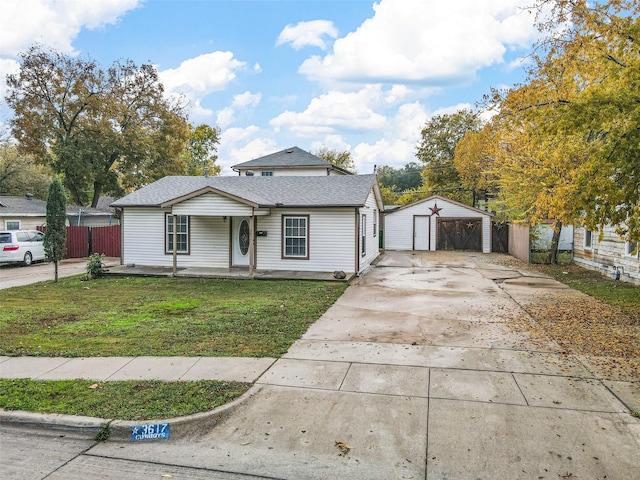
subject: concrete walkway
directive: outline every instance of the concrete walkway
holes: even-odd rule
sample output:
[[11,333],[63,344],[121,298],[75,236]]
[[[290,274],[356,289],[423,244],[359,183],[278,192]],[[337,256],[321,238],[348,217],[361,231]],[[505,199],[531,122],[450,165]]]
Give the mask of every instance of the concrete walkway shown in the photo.
[[263,373],[231,411],[200,416],[187,435],[178,434],[165,441],[127,443],[111,441],[98,444],[57,470],[53,478],[84,479],[99,471],[102,478],[120,478],[125,461],[129,478],[160,476],[170,467],[198,474],[194,478],[347,479],[598,479],[628,479],[640,477],[640,421],[629,413],[640,405],[638,382],[608,381],[593,373],[586,359],[566,355],[553,341],[532,343],[525,333],[513,333],[508,325],[517,316],[526,314],[522,307],[541,295],[556,301],[578,293],[503,256],[438,252],[418,253],[390,253],[384,255],[373,270],[353,283],[339,299],[285,354]]
[[232,381],[254,383],[276,360],[272,358],[203,357],[160,357],[142,356],[140,357],[98,357],[76,358],[48,357],[0,357],[0,378],[30,378],[40,380],[54,380],[83,379],[99,381],[149,380],[178,381],[209,380]]

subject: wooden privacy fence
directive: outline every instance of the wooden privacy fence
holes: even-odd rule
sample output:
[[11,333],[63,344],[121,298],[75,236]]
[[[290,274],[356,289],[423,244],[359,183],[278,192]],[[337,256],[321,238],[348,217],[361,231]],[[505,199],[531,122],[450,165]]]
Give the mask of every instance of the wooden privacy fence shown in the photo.
[[[97,226],[93,227],[83,226],[71,226],[67,227],[67,238],[65,258],[85,258],[94,253],[99,253],[111,257],[121,257],[121,248],[120,237],[121,229],[120,225],[113,225],[111,226]],[[40,230],[44,231],[44,227]]]

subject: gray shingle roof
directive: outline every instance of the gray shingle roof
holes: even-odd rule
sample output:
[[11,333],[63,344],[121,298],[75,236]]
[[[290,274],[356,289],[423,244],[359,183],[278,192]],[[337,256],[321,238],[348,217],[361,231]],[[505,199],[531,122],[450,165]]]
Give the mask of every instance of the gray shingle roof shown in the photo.
[[[25,197],[17,196],[0,196],[0,214],[17,216],[24,215],[46,215],[46,200],[32,198],[31,200]],[[113,202],[113,198],[104,196],[99,199],[97,208],[86,207],[80,207],[71,205],[67,206],[67,215],[77,214],[79,209],[82,208],[84,215],[88,214],[95,215],[105,215],[112,214],[113,210],[109,207],[109,203]]]
[[348,176],[312,176],[234,177],[201,177],[171,176],[165,177],[134,192],[112,203],[113,207],[142,206],[158,206],[209,187],[261,207],[308,207],[363,206],[375,181],[375,175],[350,175]]
[[332,164],[316,156],[297,147],[293,147],[255,159],[232,166],[233,169],[239,169],[265,167],[293,167],[314,166],[332,168]]
[[34,198],[29,199],[24,196],[0,196],[0,214],[25,215],[46,215],[46,201]]

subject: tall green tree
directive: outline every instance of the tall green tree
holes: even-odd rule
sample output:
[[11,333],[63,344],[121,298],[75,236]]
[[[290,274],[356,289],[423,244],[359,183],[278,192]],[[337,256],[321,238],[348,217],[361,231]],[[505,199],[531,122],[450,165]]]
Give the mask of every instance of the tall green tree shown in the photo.
[[17,147],[8,141],[0,140],[0,195],[15,196],[22,196],[28,193],[33,194],[35,198],[46,199],[48,188],[52,173],[48,167],[36,164],[30,156],[18,154]]
[[636,1],[616,0],[588,2],[561,0],[538,1],[539,11],[550,11],[552,15],[540,16],[538,26],[546,36],[539,46],[526,83],[494,98],[499,104],[500,114],[494,118],[499,148],[496,158],[502,200],[507,209],[522,219],[533,223],[550,218],[561,224],[583,225],[592,230],[615,224],[620,235],[630,241],[640,240],[640,83],[640,4]]
[[55,177],[50,184],[47,198],[46,211],[46,227],[43,244],[47,258],[54,262],[55,278],[56,283],[58,280],[58,262],[63,259],[66,249],[66,196],[64,188],[59,178]]
[[421,176],[422,166],[415,162],[411,162],[400,168],[396,168],[389,166],[381,166],[377,168],[378,179],[381,186],[387,187],[396,192],[400,193],[405,191],[419,188],[422,184],[422,178]]
[[117,61],[105,69],[91,59],[70,56],[36,45],[21,55],[20,72],[7,76],[8,92],[6,100],[15,115],[10,122],[13,135],[19,142],[19,152],[32,155],[40,163],[50,165],[56,173],[60,173],[76,204],[96,206],[101,194],[132,190],[168,174],[184,174],[187,167],[179,157],[187,137],[187,124],[181,106],[166,100],[155,66],[147,64],[139,66],[129,60]]
[[188,130],[188,136],[182,156],[187,167],[187,175],[200,176],[206,174],[214,176],[219,174],[222,168],[214,163],[218,160],[217,150],[219,143],[220,130],[205,124],[201,124],[195,127],[189,123]]
[[351,151],[342,151],[335,149],[330,149],[326,147],[321,147],[312,154],[350,173],[356,173],[355,163],[351,155]]
[[423,185],[426,190],[468,203],[472,202],[472,194],[464,188],[454,162],[456,146],[466,133],[472,131],[478,131],[482,125],[480,120],[471,110],[461,110],[452,114],[435,115],[428,120],[421,132],[421,137],[416,149],[416,156],[424,165],[422,173]]

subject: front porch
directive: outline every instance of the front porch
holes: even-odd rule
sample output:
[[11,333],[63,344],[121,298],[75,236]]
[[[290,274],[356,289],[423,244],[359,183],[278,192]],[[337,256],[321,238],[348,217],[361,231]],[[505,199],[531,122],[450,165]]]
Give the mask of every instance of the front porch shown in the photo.
[[[253,279],[269,280],[274,279],[305,280],[322,281],[342,281],[347,282],[354,278],[355,274],[347,272],[345,279],[335,279],[332,272],[320,272],[304,271],[282,270],[253,270]],[[231,279],[250,279],[249,268],[219,268],[197,267],[179,267],[176,271],[175,277],[190,278]],[[135,265],[117,265],[119,266],[109,267],[106,271],[106,275],[115,276],[140,276],[163,277],[173,277],[173,267],[166,267]]]

